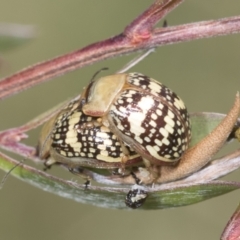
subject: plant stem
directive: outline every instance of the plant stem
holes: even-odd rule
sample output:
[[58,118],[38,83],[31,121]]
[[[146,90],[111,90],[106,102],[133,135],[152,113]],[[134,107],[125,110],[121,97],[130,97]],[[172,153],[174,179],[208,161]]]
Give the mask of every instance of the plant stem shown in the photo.
[[36,64],[8,77],[5,78],[0,81],[0,99],[5,98],[38,84],[58,76],[108,58],[115,57],[121,55],[165,45],[170,44],[188,41],[192,40],[236,33],[240,33],[240,16],[233,17],[217,20],[207,21],[188,24],[170,27],[166,27],[153,29],[154,25],[168,13],[181,3],[181,0],[157,0],[145,11],[125,28],[124,32],[111,38],[94,43],[81,49],[41,63]]

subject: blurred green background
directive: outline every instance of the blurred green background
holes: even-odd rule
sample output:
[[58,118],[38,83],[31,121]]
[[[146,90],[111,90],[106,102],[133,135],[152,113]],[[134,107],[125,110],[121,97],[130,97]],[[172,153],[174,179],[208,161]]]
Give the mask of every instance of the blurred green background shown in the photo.
[[[5,240],[76,239],[139,239],[218,239],[229,218],[239,203],[240,195],[238,191],[201,203],[187,207],[169,210],[149,211],[125,211],[97,208],[90,205],[85,205],[47,193],[13,178],[9,177],[4,187],[0,192],[0,238]],[[1,0],[0,7],[0,22],[30,24],[35,26],[37,33],[36,38],[23,46],[4,52],[0,53],[0,78],[9,75],[25,67],[83,47],[91,43],[110,37],[122,31],[126,25],[152,3],[152,1],[118,1],[104,0],[98,1],[66,0],[51,1],[43,0],[39,1],[23,0]],[[131,70],[142,72],[164,83],[178,93],[184,100],[190,112],[201,111],[227,112],[233,101],[236,91],[240,89],[240,35],[232,35],[162,47]],[[99,63],[60,77],[50,82],[38,86],[0,102],[0,130],[17,126],[22,124],[64,100],[79,93],[89,81],[94,73],[102,67],[110,67],[109,74],[116,72],[135,55],[130,55]],[[167,16],[168,24],[173,25],[204,20],[216,19],[240,14],[239,1],[198,0],[188,0]],[[32,145],[36,145],[39,132],[39,129],[31,132],[29,139],[24,141]],[[56,168],[52,169],[51,173],[62,174],[71,180],[72,174]],[[240,181],[239,171],[237,171],[224,179]],[[4,172],[0,172],[0,177],[4,176]]]

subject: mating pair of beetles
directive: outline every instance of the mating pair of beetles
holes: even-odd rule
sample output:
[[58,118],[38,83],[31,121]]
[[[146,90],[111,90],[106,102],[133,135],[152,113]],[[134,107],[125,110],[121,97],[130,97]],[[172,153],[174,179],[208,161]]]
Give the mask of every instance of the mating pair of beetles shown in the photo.
[[[132,175],[135,179],[137,184],[151,184],[158,181],[161,176],[161,168],[166,165],[177,166],[177,162],[182,157],[189,146],[191,135],[191,130],[189,118],[187,110],[182,100],[173,92],[168,88],[157,81],[142,74],[138,73],[125,73],[104,77],[91,82],[84,90],[79,99],[75,100],[71,102],[43,126],[39,142],[39,154],[40,158],[45,160],[45,164],[49,166],[55,163],[61,163],[65,165],[70,169],[86,168],[99,169],[108,169],[116,173],[117,171],[123,178],[127,175]],[[133,208],[139,207],[143,202],[147,195],[144,191],[139,189],[129,192],[126,202],[127,205]],[[144,169],[143,173],[136,178],[134,171],[139,168]],[[183,177],[181,175],[175,179]]]

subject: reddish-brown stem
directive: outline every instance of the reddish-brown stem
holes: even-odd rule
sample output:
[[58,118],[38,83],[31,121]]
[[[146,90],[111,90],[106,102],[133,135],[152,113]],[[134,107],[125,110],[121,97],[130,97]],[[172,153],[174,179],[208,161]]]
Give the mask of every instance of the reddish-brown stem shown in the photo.
[[[56,58],[42,63],[37,64],[21,71],[11,76],[4,79],[0,82],[0,99],[1,99],[16,93],[42,82],[73,70],[80,68],[111,57],[137,50],[142,41],[147,41],[146,32],[149,33],[152,31],[154,24],[169,12],[183,0],[156,0],[153,4],[126,28],[125,32],[118,35],[112,38],[92,44],[82,49]],[[138,36],[139,42],[135,43],[136,36]]]
[[138,44],[146,40],[151,37],[152,31],[155,24],[181,3],[184,0],[177,0],[173,1],[169,0],[156,0],[151,6],[138,17],[130,24],[125,28],[124,33],[128,38],[130,38],[133,44]]
[[188,41],[205,38],[209,38],[215,36],[227,35],[229,34],[240,33],[240,16],[231,17],[215,20],[209,21],[205,21],[177,26],[164,28],[156,28],[152,37],[148,42],[150,46],[154,45],[159,46],[168,44]]
[[[152,29],[155,23],[181,2],[180,0],[164,0],[162,1],[157,1],[147,10],[129,25],[124,32],[116,36],[103,41],[92,44],[82,49],[30,67],[2,80],[0,83],[0,99],[10,96],[25,89],[63,74],[108,58],[154,47],[197,39],[240,32],[240,16],[218,20],[195,23],[163,28],[157,28],[152,32]],[[145,34],[147,32],[151,32],[150,36]],[[136,42],[136,35],[138,40]]]
[[239,239],[240,233],[240,205],[239,205],[229,221],[226,226],[222,234],[221,239],[222,240],[230,240]]

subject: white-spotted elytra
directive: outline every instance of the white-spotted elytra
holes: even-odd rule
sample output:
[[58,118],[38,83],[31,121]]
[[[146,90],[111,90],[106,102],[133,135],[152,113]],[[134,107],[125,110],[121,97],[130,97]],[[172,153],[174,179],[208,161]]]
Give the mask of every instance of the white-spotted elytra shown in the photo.
[[119,168],[123,168],[135,165],[142,161],[142,158],[132,149],[128,146],[123,145],[116,135],[111,132],[107,127],[102,124],[101,118],[88,116],[82,112],[82,102],[76,101],[71,103],[59,113],[43,127],[39,143],[39,154],[42,159],[46,159],[46,165],[50,165],[57,162],[65,164],[70,168],[79,167],[102,168],[108,169]]
[[185,106],[183,102],[177,95],[164,85],[153,79],[139,73],[131,73],[127,74],[117,74],[101,78],[90,84],[84,93],[83,98],[87,100],[83,107],[83,112],[87,115],[97,117],[101,117],[103,124],[118,136],[126,145],[130,146],[145,159],[146,159],[153,165],[160,165],[169,163],[173,163],[179,160],[188,147],[191,136],[189,117]]

